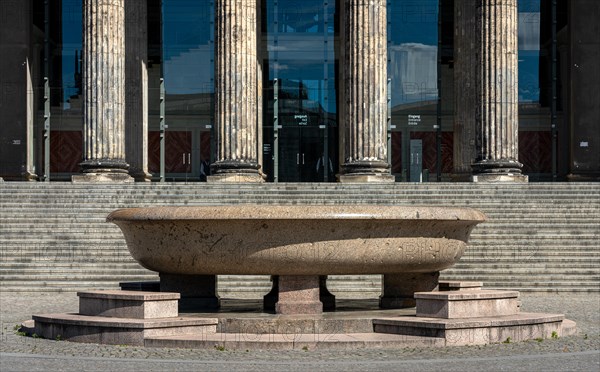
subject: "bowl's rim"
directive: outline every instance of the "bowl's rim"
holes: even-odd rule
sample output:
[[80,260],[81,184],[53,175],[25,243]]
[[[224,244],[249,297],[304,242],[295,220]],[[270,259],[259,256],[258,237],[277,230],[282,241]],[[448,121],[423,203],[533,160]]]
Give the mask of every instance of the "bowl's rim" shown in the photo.
[[241,220],[387,220],[458,221],[471,221],[475,223],[479,223],[487,221],[486,215],[476,209],[460,207],[407,206],[385,205],[337,205],[333,206],[313,205],[298,205],[282,206],[245,204],[243,205],[209,206],[173,206],[119,209],[109,214],[107,218],[108,222],[160,221],[225,220],[230,221]]

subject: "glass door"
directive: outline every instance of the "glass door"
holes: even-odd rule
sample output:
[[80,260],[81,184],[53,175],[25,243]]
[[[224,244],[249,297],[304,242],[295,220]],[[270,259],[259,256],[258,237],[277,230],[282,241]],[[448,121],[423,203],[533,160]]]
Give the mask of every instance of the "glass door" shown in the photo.
[[280,182],[334,182],[338,167],[336,88],[335,21],[335,2],[319,0],[287,1],[269,0],[263,14],[263,43],[266,47],[263,56],[265,99],[263,126],[263,167],[269,181]]

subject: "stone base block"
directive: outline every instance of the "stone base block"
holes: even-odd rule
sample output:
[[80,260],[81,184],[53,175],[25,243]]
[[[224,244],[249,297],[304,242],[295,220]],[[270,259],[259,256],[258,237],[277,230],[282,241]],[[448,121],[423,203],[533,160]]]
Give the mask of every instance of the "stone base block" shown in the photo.
[[221,174],[211,175],[207,176],[207,182],[212,183],[263,183],[264,179],[261,174],[257,173],[256,174],[248,173],[234,173],[230,174],[224,173],[226,174]]
[[415,293],[416,305],[416,317],[452,319],[469,318],[475,318],[516,315],[519,311],[519,301],[518,303],[519,292],[515,291],[475,290],[469,291],[456,291]]
[[160,292],[173,292],[180,293],[181,297],[179,301],[179,311],[193,311],[209,309],[216,309],[220,307],[220,299],[217,294],[217,277],[214,275],[184,275],[160,273]]
[[134,179],[129,174],[123,173],[82,173],[84,174],[72,175],[72,183],[133,183]]
[[395,182],[395,176],[388,174],[374,174],[370,175],[364,174],[350,174],[346,175],[339,175],[339,183],[391,183]]
[[279,287],[279,296],[278,301],[275,306],[276,313],[284,315],[307,314],[321,314],[323,311],[323,305],[319,299],[319,276],[292,276],[282,275],[278,277]]
[[538,338],[551,338],[554,332],[559,336],[568,335],[563,332],[563,325],[564,315],[556,314],[536,314],[522,313],[515,315],[500,317],[472,319],[439,319],[412,317],[402,317],[382,319],[374,319],[374,332],[410,336],[420,336],[443,340],[446,346],[480,345],[510,341],[515,342],[531,340]]
[[43,338],[50,339],[57,339],[78,342],[104,344],[144,346],[144,338],[199,334],[215,333],[218,320],[207,318],[184,318],[156,319],[150,320],[142,319],[109,318],[71,314],[47,314],[33,317],[35,324],[34,329],[36,334]]
[[459,291],[470,290],[480,290],[483,286],[483,282],[465,281],[439,281],[439,291]]
[[[323,311],[335,311],[335,296],[328,289],[326,284],[327,276],[319,276],[319,299],[323,305]],[[266,311],[275,311],[275,304],[277,303],[279,296],[279,285],[278,276],[271,276],[272,284],[272,288],[270,292],[263,297],[263,309]]]
[[385,274],[383,277],[382,294],[380,298],[380,307],[386,309],[394,309],[416,307],[416,302],[413,295],[417,292],[426,292],[436,290],[438,286],[439,271],[432,273],[417,273],[395,274]]
[[505,182],[522,183],[528,183],[528,176],[520,174],[511,174],[499,173],[497,174],[491,173],[489,174],[481,174],[473,175],[472,181],[476,183],[479,182],[490,182],[492,183],[497,182],[501,183]]
[[166,318],[178,317],[178,301],[181,296],[177,293],[171,293],[159,292],[153,293],[147,292],[115,290],[117,291],[101,291],[79,292],[77,294],[79,298],[79,315],[110,317],[115,318],[147,319]]

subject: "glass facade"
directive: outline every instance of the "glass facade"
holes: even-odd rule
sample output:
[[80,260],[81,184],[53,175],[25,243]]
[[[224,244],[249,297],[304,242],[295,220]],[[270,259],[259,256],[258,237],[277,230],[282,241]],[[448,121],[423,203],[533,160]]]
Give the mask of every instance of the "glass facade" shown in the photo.
[[[259,144],[263,170],[269,182],[335,182],[340,167],[339,99],[341,38],[340,33],[341,1],[325,0],[263,0],[260,9],[258,56],[262,67],[262,138]],[[148,72],[149,96],[148,167],[155,181],[163,171],[167,181],[205,181],[214,160],[214,0],[148,0]],[[397,181],[447,181],[453,171],[453,34],[453,0],[388,0],[389,151],[389,163]],[[565,1],[520,0],[518,4],[519,76],[519,157],[531,181],[559,179],[568,173],[568,118],[565,112],[567,89],[563,74],[568,56],[568,40],[557,38],[568,26]],[[43,78],[49,77],[51,110],[50,171],[52,180],[66,179],[78,171],[82,155],[81,68],[82,32],[82,0],[50,0],[48,9],[41,0],[33,2],[36,54],[36,91],[43,91]],[[43,140],[37,130],[36,160],[38,170],[44,162]],[[41,126],[45,112],[39,99],[36,125]],[[164,142],[160,133],[161,107],[164,113]],[[558,29],[552,28],[552,17],[558,17]],[[164,101],[160,99],[161,82],[165,92]],[[43,59],[45,47],[49,52],[48,60]],[[161,164],[161,145],[165,155]],[[51,25],[46,31],[45,20]]]

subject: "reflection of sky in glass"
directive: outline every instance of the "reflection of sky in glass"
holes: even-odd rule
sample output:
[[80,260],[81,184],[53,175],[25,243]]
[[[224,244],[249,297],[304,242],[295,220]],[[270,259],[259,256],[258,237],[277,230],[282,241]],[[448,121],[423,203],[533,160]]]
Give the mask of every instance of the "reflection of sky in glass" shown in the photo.
[[397,0],[388,2],[388,18],[391,24],[388,28],[389,48],[389,76],[392,81],[391,92],[392,106],[421,102],[430,102],[436,100],[438,95],[437,84],[438,4],[438,0]]
[[209,93],[213,92],[213,84],[211,80],[213,74],[211,60],[213,56],[213,49],[211,43],[211,2],[206,0],[201,1],[187,0],[163,0],[163,50],[165,87],[168,94],[186,94]]
[[519,17],[518,29],[519,49],[519,102],[539,102],[540,90],[539,68],[540,46],[540,11],[541,7],[540,0],[520,0],[518,3]]
[[75,57],[75,52],[81,53],[82,47],[82,0],[62,0],[62,46],[58,46],[62,49],[62,76],[63,102],[65,102],[65,110],[70,107],[67,102],[70,97],[77,94],[77,90],[75,80],[75,68],[76,64]]
[[[334,45],[333,39],[335,8],[335,1],[328,1],[326,13],[323,0],[268,0],[266,18],[268,34],[269,69],[270,81],[276,77],[284,82],[302,84],[308,97],[302,102],[304,108],[318,109],[318,106],[331,113],[336,112],[335,88]],[[325,80],[325,63],[328,70],[328,81]],[[277,27],[275,21],[275,14],[277,14]],[[277,32],[277,44],[274,37]],[[274,11],[277,4],[277,13]]]

